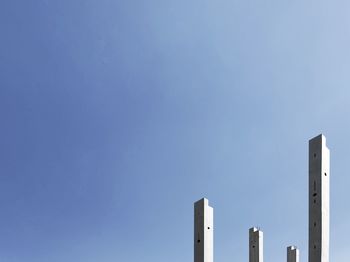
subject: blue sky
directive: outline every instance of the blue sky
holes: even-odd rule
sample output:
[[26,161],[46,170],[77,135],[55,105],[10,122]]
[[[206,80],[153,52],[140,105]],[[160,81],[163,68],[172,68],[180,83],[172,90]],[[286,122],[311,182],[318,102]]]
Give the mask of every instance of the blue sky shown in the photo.
[[347,190],[350,184],[348,173],[349,151],[350,47],[350,1],[326,1],[244,0],[193,1],[87,0],[39,1],[7,0],[0,2],[0,209],[0,261],[8,262],[122,262],[176,262],[193,261],[193,202],[205,196],[214,208],[215,222],[215,262],[248,261],[248,228],[259,225],[265,233],[265,260],[273,262],[286,260],[286,246],[292,244],[300,247],[302,262],[307,260],[307,161],[308,139],[323,132],[326,136],[331,155],[331,261],[349,262],[348,244],[350,214]]

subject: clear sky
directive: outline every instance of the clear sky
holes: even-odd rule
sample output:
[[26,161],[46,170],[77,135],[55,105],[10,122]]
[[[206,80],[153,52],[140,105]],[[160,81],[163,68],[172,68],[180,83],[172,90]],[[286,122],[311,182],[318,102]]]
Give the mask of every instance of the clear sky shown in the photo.
[[0,7],[0,262],[189,262],[193,260],[193,202],[206,196],[215,210],[215,262],[248,261],[248,228],[260,225],[265,235],[265,257],[268,262],[286,261],[286,246],[293,244],[300,247],[302,261],[307,261],[307,173],[308,139],[323,132],[326,136],[331,155],[331,261],[348,262],[350,255],[349,247],[350,223],[348,163],[350,159],[350,106],[350,2],[346,0],[264,0],[178,0],[174,1],[156,0],[60,0],[2,0]]

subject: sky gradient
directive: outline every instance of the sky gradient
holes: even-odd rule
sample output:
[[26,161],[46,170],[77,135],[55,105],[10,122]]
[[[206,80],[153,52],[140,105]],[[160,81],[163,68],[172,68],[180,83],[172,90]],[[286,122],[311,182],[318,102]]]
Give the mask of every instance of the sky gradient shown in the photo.
[[249,0],[186,1],[142,0],[81,0],[43,1],[5,0],[0,2],[0,220],[0,262],[189,262],[193,260],[193,202],[205,196],[214,208],[215,262],[248,261],[248,228],[259,225],[264,232],[265,260],[269,262],[286,261],[286,246],[293,244],[301,249],[301,261],[307,261],[308,139],[324,132],[331,155],[331,261],[348,262],[350,257],[348,242],[350,231],[349,187],[350,179],[346,165],[349,161],[350,103],[350,2],[346,0],[323,1]]

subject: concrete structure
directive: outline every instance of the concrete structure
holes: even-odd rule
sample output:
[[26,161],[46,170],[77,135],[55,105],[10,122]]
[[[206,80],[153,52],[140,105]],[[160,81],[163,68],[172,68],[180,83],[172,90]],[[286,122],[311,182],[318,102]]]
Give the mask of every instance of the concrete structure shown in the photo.
[[254,227],[249,229],[249,262],[263,262],[263,232],[257,228]]
[[[329,210],[330,194],[329,190],[330,172],[330,153],[326,143],[326,138],[322,134],[309,140],[309,243],[308,262],[329,262]],[[213,208],[209,206],[208,200],[204,198],[194,203],[194,262],[213,262]],[[263,262],[263,232],[259,229],[254,227],[249,229],[249,262]],[[294,245],[287,247],[287,262],[299,262],[299,251]]]
[[287,247],[287,262],[299,262],[299,250],[294,246],[291,246]]
[[330,163],[330,155],[329,150],[326,145],[326,138],[322,134],[309,141],[309,262],[329,262],[329,195]]
[[213,208],[209,206],[209,203],[207,199],[204,198],[194,203],[194,262],[213,262]]

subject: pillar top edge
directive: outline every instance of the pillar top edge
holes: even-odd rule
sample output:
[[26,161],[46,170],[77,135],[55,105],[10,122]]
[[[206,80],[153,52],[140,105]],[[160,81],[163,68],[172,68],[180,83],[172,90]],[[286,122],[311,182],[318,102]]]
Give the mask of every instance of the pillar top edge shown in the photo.
[[287,249],[290,250],[297,250],[299,249],[295,246],[288,246]]
[[248,230],[251,232],[261,232],[262,233],[262,231],[260,229],[260,227],[253,227]]
[[209,200],[206,198],[201,198],[201,199],[193,203],[195,204],[204,203],[206,205],[210,204],[209,203]]
[[325,135],[321,133],[321,134],[318,135],[314,137],[309,140],[309,143],[316,142],[323,142],[321,143],[325,145],[326,143],[326,137]]

